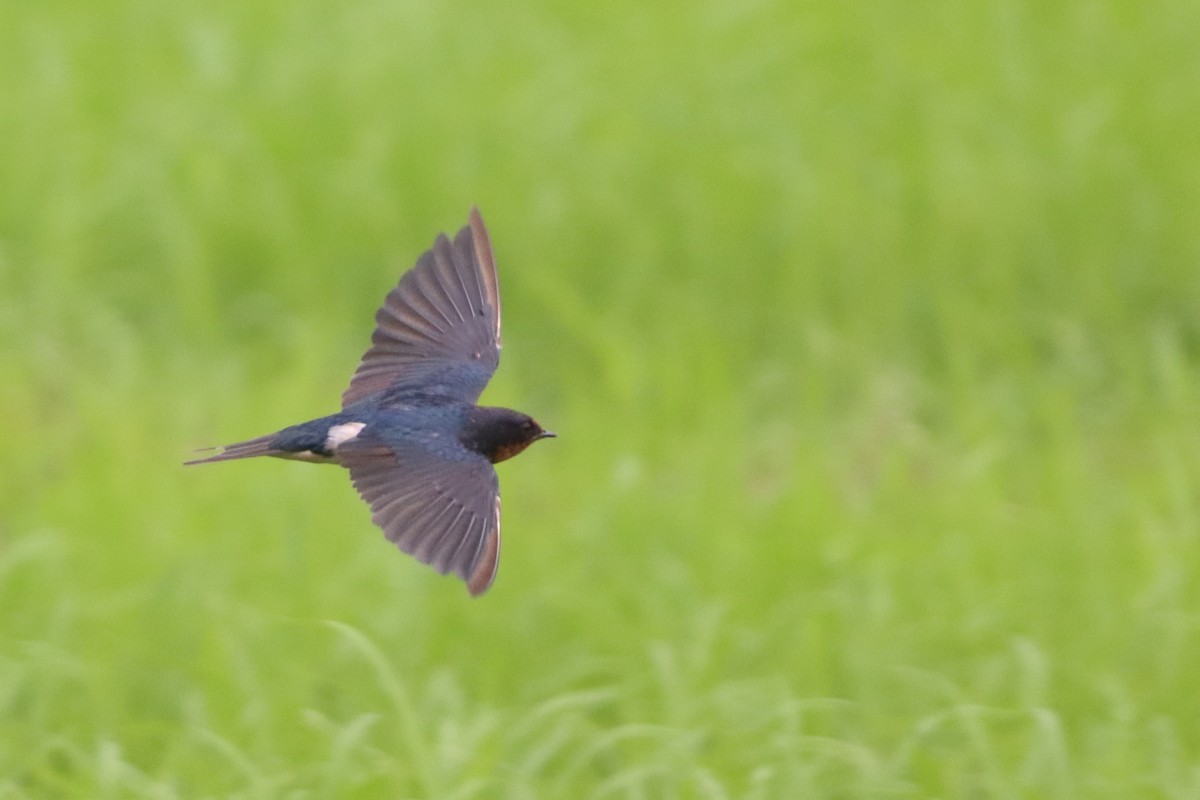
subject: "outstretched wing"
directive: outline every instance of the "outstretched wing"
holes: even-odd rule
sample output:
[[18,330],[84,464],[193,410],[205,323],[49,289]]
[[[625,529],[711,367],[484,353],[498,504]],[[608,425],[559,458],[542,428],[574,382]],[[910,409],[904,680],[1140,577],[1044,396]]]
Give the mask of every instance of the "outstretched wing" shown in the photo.
[[452,572],[465,581],[472,596],[481,594],[491,585],[498,564],[500,499],[497,475],[485,457],[465,454],[458,460],[439,456],[414,443],[397,449],[370,439],[347,442],[338,448],[339,462],[348,469],[356,490],[371,507],[373,520],[400,549],[443,573]]
[[442,234],[411,270],[404,274],[378,311],[371,344],[342,398],[343,407],[402,383],[412,383],[413,387],[439,390],[454,399],[475,402],[498,365],[500,348],[500,303],[495,265],[488,234],[478,210],[472,207],[468,225],[460,230],[452,242]]

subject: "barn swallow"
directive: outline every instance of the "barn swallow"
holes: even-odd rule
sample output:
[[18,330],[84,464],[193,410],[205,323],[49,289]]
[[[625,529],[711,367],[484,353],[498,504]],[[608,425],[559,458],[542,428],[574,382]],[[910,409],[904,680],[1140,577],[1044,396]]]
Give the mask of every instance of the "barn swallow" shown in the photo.
[[526,414],[504,408],[475,405],[497,367],[501,346],[498,280],[488,233],[477,209],[472,207],[468,223],[451,242],[443,233],[399,281],[377,313],[371,343],[342,397],[342,411],[222,448],[221,453],[185,463],[197,464],[264,456],[340,465],[348,469],[353,486],[372,510],[372,519],[400,549],[443,573],[454,572],[475,596],[487,590],[496,574],[500,540],[500,502],[498,478],[492,465],[515,456],[537,440],[554,436]]

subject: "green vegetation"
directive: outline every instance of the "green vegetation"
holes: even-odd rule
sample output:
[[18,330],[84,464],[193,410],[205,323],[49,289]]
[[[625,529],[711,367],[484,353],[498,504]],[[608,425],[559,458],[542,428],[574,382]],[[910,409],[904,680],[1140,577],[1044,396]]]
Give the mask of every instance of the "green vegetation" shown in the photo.
[[[1195,798],[1200,790],[1200,8],[1185,2],[770,3],[466,3],[103,0],[0,4],[0,798]],[[489,221],[500,266],[507,350],[485,401],[529,411],[561,437],[501,466],[506,540],[497,585],[481,600],[391,549],[339,469],[270,461],[181,468],[192,448],[246,438],[333,410],[367,338],[378,301],[438,231],[458,228],[474,202]]]

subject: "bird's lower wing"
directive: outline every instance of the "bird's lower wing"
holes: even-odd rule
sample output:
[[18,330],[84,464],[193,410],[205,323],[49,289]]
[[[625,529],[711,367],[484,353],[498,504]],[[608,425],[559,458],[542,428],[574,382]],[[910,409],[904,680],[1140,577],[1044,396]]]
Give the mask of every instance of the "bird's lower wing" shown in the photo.
[[371,508],[373,520],[400,549],[443,573],[452,572],[465,581],[472,596],[483,593],[492,583],[498,562],[500,505],[498,479],[490,463],[483,457],[443,458],[416,444],[395,448],[375,439],[349,441],[338,448],[339,461],[349,469],[354,487]]

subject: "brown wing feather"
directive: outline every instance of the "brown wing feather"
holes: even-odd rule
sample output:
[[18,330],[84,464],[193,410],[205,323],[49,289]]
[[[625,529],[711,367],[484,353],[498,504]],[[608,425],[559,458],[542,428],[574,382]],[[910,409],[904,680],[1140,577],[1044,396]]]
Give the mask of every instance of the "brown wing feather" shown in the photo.
[[337,450],[342,464],[347,467],[356,490],[371,507],[373,520],[400,549],[443,573],[452,572],[465,581],[472,596],[483,593],[492,583],[498,562],[499,542],[499,483],[493,467],[482,457],[460,460],[444,459],[414,444],[396,451],[386,445],[368,440],[348,442]]
[[478,210],[472,207],[468,225],[460,230],[452,242],[442,234],[389,294],[376,315],[376,326],[370,346],[342,398],[343,408],[390,387],[414,371],[455,376],[445,384],[462,400],[474,403],[498,365],[500,346],[500,305],[496,270],[488,233]]

